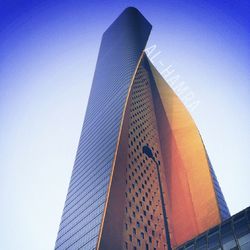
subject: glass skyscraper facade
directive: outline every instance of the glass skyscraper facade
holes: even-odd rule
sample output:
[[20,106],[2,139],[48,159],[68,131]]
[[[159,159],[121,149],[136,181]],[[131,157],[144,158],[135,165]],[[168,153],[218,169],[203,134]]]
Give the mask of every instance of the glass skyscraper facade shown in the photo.
[[[230,220],[230,214],[199,132],[191,116],[177,96],[148,59],[144,51],[152,26],[136,8],[127,8],[104,33],[101,44],[87,109],[64,209],[58,234],[55,249],[101,249],[106,250],[133,249],[189,249],[190,240],[198,236],[206,234],[206,247],[210,247],[210,233],[204,233],[213,228]],[[152,155],[146,154],[143,150],[146,146]],[[203,248],[207,249],[223,249],[221,248]]]
[[129,86],[138,61],[144,49],[151,29],[151,25],[147,21],[137,10],[131,8],[124,12],[106,31],[103,36],[97,63],[81,136],[67,196],[59,230],[55,249],[94,249],[96,245],[105,203],[116,146],[118,138],[124,105],[128,91]]

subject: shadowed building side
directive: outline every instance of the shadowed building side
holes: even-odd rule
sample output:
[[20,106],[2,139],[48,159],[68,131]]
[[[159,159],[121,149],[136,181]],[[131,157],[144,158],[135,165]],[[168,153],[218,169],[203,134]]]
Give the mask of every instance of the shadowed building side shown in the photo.
[[151,147],[159,165],[162,161],[162,157],[159,138],[150,82],[149,73],[146,69],[146,57],[144,55],[138,66],[137,70],[128,95],[128,101],[125,109],[122,127],[122,131],[120,135],[117,156],[111,181],[111,186],[109,194],[109,199],[107,203],[107,211],[105,216],[99,249],[105,250],[128,249],[167,249],[166,238],[166,234],[162,210],[163,206],[160,199],[159,185],[155,163],[142,152],[143,145],[147,145]]

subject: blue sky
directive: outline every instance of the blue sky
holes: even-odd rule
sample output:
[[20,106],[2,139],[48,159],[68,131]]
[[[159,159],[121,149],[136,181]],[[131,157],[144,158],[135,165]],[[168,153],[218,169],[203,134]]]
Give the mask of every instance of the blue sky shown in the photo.
[[[0,193],[2,205],[0,209],[1,232],[0,240],[2,249],[44,250],[53,248],[66,195],[91,85],[102,34],[125,7],[132,6],[137,7],[154,26],[147,46],[156,48],[150,55],[160,72],[167,68],[174,72],[166,77],[172,87],[178,89],[180,97],[189,109],[199,129],[232,215],[250,205],[249,188],[250,165],[249,154],[249,127],[250,123],[249,106],[250,75],[249,70],[250,61],[249,4],[245,1],[81,1],[9,1],[0,2],[0,120]],[[190,95],[197,104],[195,108],[190,107]]]

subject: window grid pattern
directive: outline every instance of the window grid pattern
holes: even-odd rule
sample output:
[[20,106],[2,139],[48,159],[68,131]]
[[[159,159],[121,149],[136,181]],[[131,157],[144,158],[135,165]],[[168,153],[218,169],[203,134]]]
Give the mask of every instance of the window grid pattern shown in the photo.
[[244,210],[228,219],[219,225],[213,228],[198,236],[192,240],[177,248],[177,250],[208,250],[250,250],[250,206]]
[[154,162],[142,153],[142,147],[146,145],[150,146],[157,161],[162,162],[155,116],[149,79],[147,72],[141,64],[135,77],[131,93],[131,98],[129,124],[128,164],[126,168],[125,210],[124,215],[124,228],[123,233],[124,245],[124,249],[166,249],[165,231],[164,227],[162,209],[162,205],[160,201],[160,196],[157,173],[156,167]]
[[130,8],[124,11],[103,35],[92,86],[76,157],[66,200],[55,247],[56,250],[75,249],[92,249],[96,247],[105,202],[109,183],[113,160],[119,133],[124,106],[131,80],[140,57],[144,49],[151,29],[151,25],[147,21],[139,12]]

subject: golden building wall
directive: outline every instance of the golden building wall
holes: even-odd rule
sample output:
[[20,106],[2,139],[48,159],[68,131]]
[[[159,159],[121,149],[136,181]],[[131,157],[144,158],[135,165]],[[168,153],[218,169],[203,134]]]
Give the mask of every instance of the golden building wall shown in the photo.
[[164,158],[164,165],[166,173],[166,178],[168,198],[166,203],[172,239],[172,246],[178,246],[201,233],[221,222],[220,214],[214,187],[205,150],[198,130],[188,111],[173,91],[156,70],[152,64],[150,65],[155,81],[153,88],[153,94],[160,137],[162,150]]

